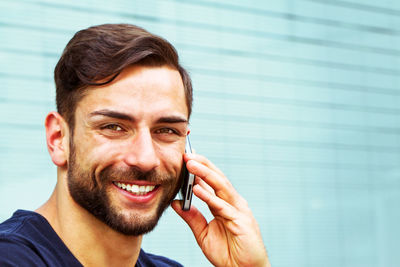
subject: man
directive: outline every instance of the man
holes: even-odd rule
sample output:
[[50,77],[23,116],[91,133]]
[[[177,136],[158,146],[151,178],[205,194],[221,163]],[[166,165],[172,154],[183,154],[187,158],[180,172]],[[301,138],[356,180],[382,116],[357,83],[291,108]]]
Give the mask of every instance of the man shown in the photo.
[[[146,253],[141,248],[142,236],[154,228],[164,210],[172,203],[172,207],[190,227],[201,249],[214,266],[270,266],[258,226],[246,202],[235,190],[220,170],[204,157],[196,154],[184,154],[185,138],[189,134],[188,123],[191,112],[192,98],[192,87],[188,73],[179,65],[177,52],[167,41],[133,25],[120,24],[93,26],[77,33],[67,45],[55,69],[57,112],[48,113],[45,121],[47,145],[52,161],[57,167],[57,184],[49,200],[34,212],[18,210],[11,218],[0,225],[0,266],[182,266],[176,262],[167,258]],[[209,223],[194,206],[188,211],[182,211],[180,201],[174,199],[182,182],[181,171],[184,161],[187,165],[187,169],[196,176],[196,183],[193,189],[195,195],[207,204],[215,218]]]

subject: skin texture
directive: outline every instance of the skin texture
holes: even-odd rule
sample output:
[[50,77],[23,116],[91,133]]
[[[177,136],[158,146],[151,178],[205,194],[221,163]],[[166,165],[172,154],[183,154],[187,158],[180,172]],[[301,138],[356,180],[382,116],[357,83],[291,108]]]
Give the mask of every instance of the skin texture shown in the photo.
[[[100,87],[88,88],[87,93],[78,104],[75,113],[75,128],[71,130],[61,115],[56,112],[49,113],[45,120],[47,145],[52,161],[57,167],[57,183],[51,198],[36,211],[44,216],[74,255],[85,266],[134,266],[140,250],[143,231],[137,229],[137,225],[154,227],[163,209],[177,192],[182,164],[186,160],[188,170],[197,176],[194,194],[206,203],[216,218],[208,223],[194,206],[187,213],[181,210],[179,202],[173,202],[172,208],[186,221],[193,232],[200,247],[211,263],[217,266],[269,266],[268,260],[258,226],[246,202],[235,190],[223,173],[204,157],[199,155],[184,155],[185,138],[188,133],[188,114],[182,81],[178,71],[167,66],[155,67],[133,66],[126,69],[111,83]],[[115,217],[125,230],[110,223],[81,203],[91,201],[86,197],[95,192],[93,199],[100,197],[106,200],[109,216]],[[113,182],[155,186],[154,191],[144,196],[134,196],[117,187]],[[79,200],[73,192],[77,191],[84,200]]]

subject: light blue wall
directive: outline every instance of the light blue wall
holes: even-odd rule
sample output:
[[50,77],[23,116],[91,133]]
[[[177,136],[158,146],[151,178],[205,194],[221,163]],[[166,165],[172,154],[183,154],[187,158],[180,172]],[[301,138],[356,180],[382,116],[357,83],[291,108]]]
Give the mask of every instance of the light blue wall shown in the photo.
[[[395,0],[378,1],[370,0],[288,0],[260,1],[157,0],[140,1],[126,0],[106,1],[2,0],[0,7],[0,219],[5,220],[16,208],[35,209],[46,200],[54,187],[56,174],[46,150],[43,123],[46,113],[54,109],[53,69],[65,45],[76,31],[95,24],[118,22],[137,24],[170,40],[180,52],[182,61],[192,75],[195,91],[194,109],[191,124],[193,145],[198,153],[205,154],[225,172],[240,193],[246,197],[260,225],[273,267],[314,266],[382,267],[400,266],[399,242],[400,238],[400,64],[400,2]],[[144,249],[177,259],[187,266],[209,266],[188,228],[172,210],[168,210],[155,231],[145,237]]]

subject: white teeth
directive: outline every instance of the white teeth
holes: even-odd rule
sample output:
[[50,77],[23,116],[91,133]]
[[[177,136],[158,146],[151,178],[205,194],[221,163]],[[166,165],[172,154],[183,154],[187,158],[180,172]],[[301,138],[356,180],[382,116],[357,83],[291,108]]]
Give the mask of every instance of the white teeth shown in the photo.
[[155,186],[153,185],[141,186],[133,184],[126,184],[118,182],[114,182],[114,184],[123,189],[134,194],[139,195],[143,195],[148,193],[154,190]]
[[139,186],[137,185],[132,185],[131,190],[133,193],[139,193]]

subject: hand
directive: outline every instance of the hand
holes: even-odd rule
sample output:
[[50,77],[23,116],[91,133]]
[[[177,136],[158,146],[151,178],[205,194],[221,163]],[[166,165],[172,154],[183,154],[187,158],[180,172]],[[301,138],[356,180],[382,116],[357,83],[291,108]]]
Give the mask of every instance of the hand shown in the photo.
[[215,266],[260,266],[265,267],[270,265],[258,225],[245,199],[238,194],[224,174],[207,159],[205,157],[195,154],[184,154],[184,160],[186,161],[187,169],[196,176],[195,186],[193,187],[193,191],[196,196],[207,204],[214,217],[212,221],[208,222],[198,209],[192,205],[190,211],[182,211],[180,201],[176,200],[172,203],[172,207],[183,219],[188,224],[192,231],[198,244],[209,261]]

